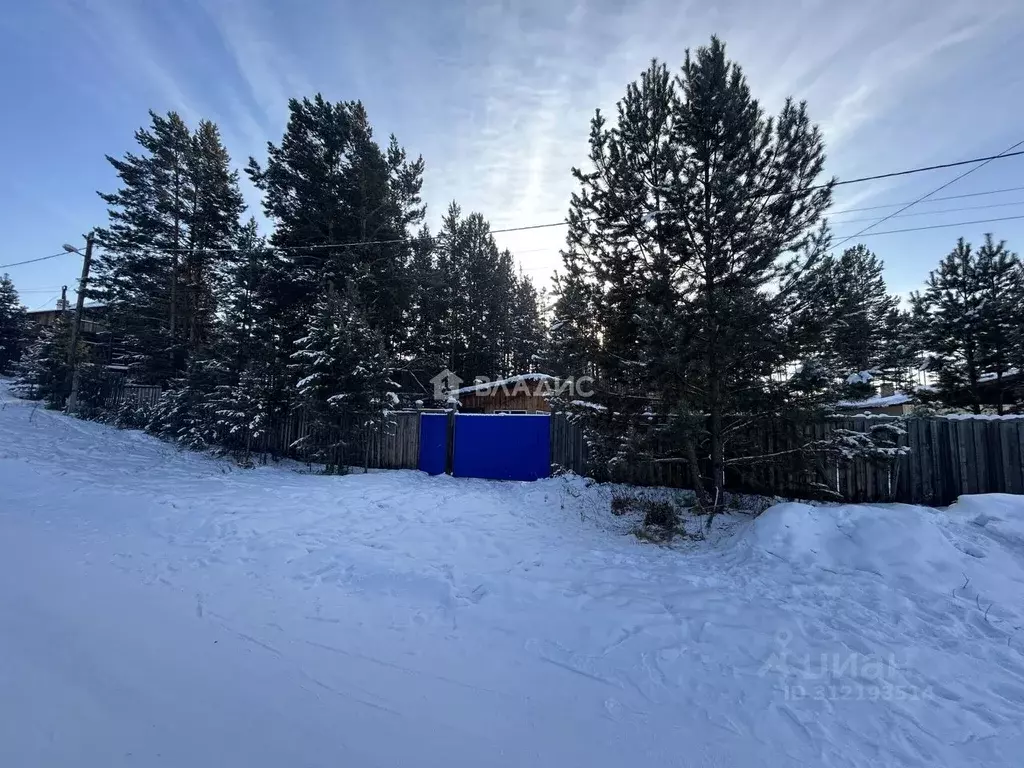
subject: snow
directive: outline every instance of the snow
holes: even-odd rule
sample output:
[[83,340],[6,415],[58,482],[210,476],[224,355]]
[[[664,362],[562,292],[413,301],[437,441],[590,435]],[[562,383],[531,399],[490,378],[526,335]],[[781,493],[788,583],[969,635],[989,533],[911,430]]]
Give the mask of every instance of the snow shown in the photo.
[[853,385],[863,383],[869,383],[874,377],[874,372],[866,370],[852,374],[847,377],[846,382],[849,385]]
[[532,382],[557,382],[556,377],[547,374],[537,373],[528,373],[507,378],[476,384],[455,390],[450,394],[465,394],[489,391],[493,389],[501,388],[514,387],[519,384],[526,384]]
[[[638,521],[609,514],[610,497],[624,490],[569,476],[530,483],[500,483],[395,470],[328,478],[285,465],[248,470],[150,438],[49,412],[0,394],[0,766],[446,766],[698,766],[739,768],[797,766],[1017,766],[1024,743],[1024,498],[968,495],[946,511],[900,506],[777,504],[758,517],[737,513],[719,516],[708,541],[684,540],[669,548],[643,543],[626,533]],[[648,489],[645,494],[672,499],[673,491]]]
[[885,396],[878,395],[858,401],[841,401],[837,403],[837,407],[844,408],[871,408],[895,406],[913,402],[913,397],[909,395],[901,393]]
[[569,403],[573,406],[585,408],[596,411],[603,412],[608,411],[607,407],[595,402],[584,400],[574,400]]
[[[984,382],[995,381],[998,377],[996,373],[989,372],[981,374],[978,378],[978,382]],[[1020,372],[1018,368],[1009,368],[1001,374],[1004,379],[1018,376]]]

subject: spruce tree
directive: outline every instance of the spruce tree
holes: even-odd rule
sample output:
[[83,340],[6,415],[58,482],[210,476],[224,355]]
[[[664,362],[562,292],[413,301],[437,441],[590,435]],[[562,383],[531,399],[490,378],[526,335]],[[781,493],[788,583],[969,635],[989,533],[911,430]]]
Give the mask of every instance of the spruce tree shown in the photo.
[[3,274],[0,278],[0,375],[9,373],[12,365],[19,360],[25,343],[28,330],[25,309],[21,304],[13,283],[7,274]]
[[424,226],[413,241],[410,268],[412,283],[412,292],[407,320],[404,357],[407,361],[406,368],[410,379],[408,389],[426,394],[430,391],[429,380],[447,366],[448,351],[444,343],[447,315],[448,280],[438,262],[438,249],[435,239]]
[[[14,367],[14,393],[27,399],[44,401],[49,408],[61,408],[67,393],[68,369],[67,364],[71,333],[71,313],[63,312],[58,315],[53,324],[41,328],[35,338],[29,343],[19,361]],[[82,344],[78,359],[83,363],[89,362]]]
[[381,336],[369,326],[363,306],[354,283],[349,282],[341,291],[331,286],[316,303],[307,335],[297,341],[298,348],[293,355],[298,395],[308,410],[309,431],[295,447],[311,459],[324,463],[327,474],[343,472],[350,461],[363,458],[353,454],[351,448],[371,427],[380,426],[397,403],[396,386],[392,378],[394,363]]
[[541,368],[542,359],[541,350],[545,342],[545,330],[541,320],[540,307],[544,294],[539,293],[528,276],[520,274],[513,281],[510,309],[512,317],[510,334],[506,342],[507,348],[503,355],[507,360],[506,369],[514,375],[533,371],[549,373]]
[[516,275],[512,253],[498,248],[485,218],[477,212],[464,217],[458,203],[452,202],[434,239],[434,257],[429,272],[438,302],[431,311],[430,348],[439,352],[443,365],[468,382],[479,376],[494,378],[531,371],[541,344],[540,312],[536,290],[526,277]]

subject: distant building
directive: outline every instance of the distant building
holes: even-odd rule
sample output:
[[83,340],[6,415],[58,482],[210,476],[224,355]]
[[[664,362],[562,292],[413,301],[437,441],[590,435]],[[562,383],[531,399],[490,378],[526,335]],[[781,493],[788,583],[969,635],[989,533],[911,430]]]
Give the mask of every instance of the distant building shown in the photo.
[[900,416],[910,414],[918,401],[914,395],[896,392],[891,384],[882,384],[880,393],[874,396],[860,400],[852,401],[841,401],[835,405],[838,410],[855,414],[866,414]]
[[[98,336],[107,330],[105,324],[106,306],[101,304],[94,304],[83,307],[83,317],[81,329],[84,336]],[[73,319],[75,309],[73,307],[66,310],[55,308],[30,311],[26,313],[29,321],[40,327],[53,326],[61,315],[68,315],[69,319]]]
[[495,381],[479,383],[452,391],[450,395],[459,401],[459,413],[546,413],[550,411],[549,397],[553,393],[558,381],[555,377],[540,373],[529,373]]

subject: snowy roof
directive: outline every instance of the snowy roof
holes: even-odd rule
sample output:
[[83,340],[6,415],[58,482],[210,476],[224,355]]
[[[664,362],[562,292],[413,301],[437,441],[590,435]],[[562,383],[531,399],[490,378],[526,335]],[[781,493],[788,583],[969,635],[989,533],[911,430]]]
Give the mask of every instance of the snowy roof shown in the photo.
[[841,401],[836,404],[838,408],[870,408],[887,407],[901,405],[912,402],[914,398],[909,395],[901,393],[897,393],[889,396],[875,396],[861,400],[855,401]]
[[[994,373],[983,373],[978,378],[979,383],[982,383],[990,381],[995,381],[998,376]],[[1002,373],[1002,378],[1015,377],[1021,372],[1016,368],[1011,368]]]
[[507,378],[473,385],[455,390],[452,394],[458,395],[485,392],[498,388],[507,387],[514,387],[518,384],[524,384],[530,382],[557,382],[556,377],[547,374],[539,373],[527,373]]

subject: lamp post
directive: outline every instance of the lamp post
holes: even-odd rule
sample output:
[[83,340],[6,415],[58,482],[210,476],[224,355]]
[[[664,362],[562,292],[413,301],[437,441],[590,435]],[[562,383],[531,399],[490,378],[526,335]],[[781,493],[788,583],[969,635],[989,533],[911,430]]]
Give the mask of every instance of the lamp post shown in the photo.
[[75,316],[73,322],[68,355],[68,365],[69,393],[66,405],[66,412],[75,413],[80,376],[78,363],[77,346],[82,324],[85,296],[91,264],[94,239],[94,233],[90,232],[86,237],[86,245],[84,254],[77,248],[69,244],[64,244],[63,249],[70,253],[77,253],[83,256],[83,266],[78,288]]

